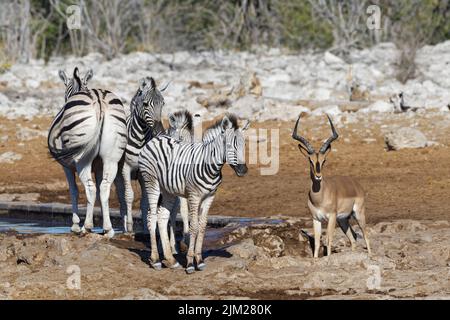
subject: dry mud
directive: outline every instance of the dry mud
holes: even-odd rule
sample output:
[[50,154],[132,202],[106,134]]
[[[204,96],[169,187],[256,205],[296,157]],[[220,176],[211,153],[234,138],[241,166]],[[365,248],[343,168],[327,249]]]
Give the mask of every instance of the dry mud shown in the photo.
[[[310,219],[296,218],[275,225],[259,224],[248,226],[228,226],[220,230],[211,230],[204,249],[208,269],[187,276],[183,269],[157,271],[150,268],[148,262],[149,253],[147,241],[137,241],[121,235],[112,240],[106,240],[101,235],[91,234],[81,237],[73,235],[36,235],[0,234],[0,299],[180,299],[191,298],[210,299],[253,298],[284,299],[359,299],[450,298],[450,224],[446,221],[425,221],[403,220],[379,223],[370,227],[373,255],[369,259],[362,239],[358,239],[358,247],[353,253],[342,231],[337,231],[331,257],[311,258],[310,243],[300,230],[312,233]],[[80,272],[80,289],[70,289],[71,278],[78,267]],[[182,264],[184,259],[181,253],[177,258]]]

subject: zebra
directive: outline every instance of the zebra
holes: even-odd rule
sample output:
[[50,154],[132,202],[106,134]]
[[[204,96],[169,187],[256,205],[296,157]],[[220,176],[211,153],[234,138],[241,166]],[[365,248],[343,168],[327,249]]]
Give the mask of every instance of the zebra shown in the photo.
[[[161,93],[165,88],[160,91],[157,89],[155,81],[151,76],[140,80],[140,85],[138,90],[132,100],[130,106],[130,115],[127,119],[128,141],[125,151],[124,160],[120,169],[121,174],[116,178],[120,181],[119,185],[123,187],[123,191],[119,189],[118,194],[122,194],[126,197],[121,199],[121,214],[124,219],[123,224],[125,232],[132,232],[133,228],[132,205],[134,197],[131,180],[136,179],[139,181],[142,191],[145,190],[143,186],[143,182],[138,171],[138,156],[141,150],[148,141],[157,136],[166,134],[180,141],[191,141],[193,133],[192,130],[192,117],[190,113],[186,111],[177,112],[169,115],[169,127],[167,132],[161,121],[161,117],[162,109],[165,103]],[[148,200],[144,191],[142,195],[140,204],[144,225],[146,225],[146,217],[148,209]],[[175,237],[171,236],[172,247],[175,248]],[[173,218],[171,225],[175,224],[176,208],[174,208],[175,215]],[[175,234],[171,226],[171,235]]]
[[186,272],[189,274],[194,272],[194,254],[198,270],[204,270],[205,266],[202,257],[202,247],[208,212],[222,179],[221,170],[226,161],[240,178],[248,172],[245,160],[245,141],[243,133],[249,126],[249,122],[242,128],[238,127],[236,115],[228,114],[210,128],[212,132],[221,132],[208,142],[190,143],[184,143],[167,136],[156,137],[146,144],[139,157],[139,167],[144,183],[150,207],[147,225],[149,229],[151,240],[151,252],[150,263],[152,267],[158,270],[162,267],[159,257],[156,240],[156,223],[158,227],[163,249],[163,253],[169,267],[174,268],[179,266],[178,262],[174,259],[168,242],[167,227],[171,209],[178,196],[187,198],[189,206],[190,237],[187,258]]
[[[109,214],[109,203],[110,187],[116,176],[119,162],[124,152],[127,138],[125,111],[120,99],[110,91],[99,89],[88,89],[87,82],[93,77],[93,73],[90,69],[82,81],[77,67],[73,71],[73,76],[70,80],[62,70],[58,73],[66,86],[65,103],[52,122],[48,135],[48,146],[51,156],[63,166],[68,182],[71,195],[73,217],[71,230],[75,232],[89,232],[93,227],[93,211],[97,192],[97,188],[92,179],[91,171],[94,170],[98,182],[99,194],[103,217],[103,229],[107,237],[112,238],[114,234]],[[78,192],[75,181],[75,170],[85,188],[87,200],[86,218],[83,228],[79,229],[78,204]]]

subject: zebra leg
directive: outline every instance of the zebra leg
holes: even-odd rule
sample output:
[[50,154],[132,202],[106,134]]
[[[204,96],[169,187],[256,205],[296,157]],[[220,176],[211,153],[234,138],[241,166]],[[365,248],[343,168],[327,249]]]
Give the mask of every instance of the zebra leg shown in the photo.
[[67,182],[68,182],[72,208],[72,224],[71,231],[75,233],[80,233],[81,231],[79,224],[80,223],[80,219],[78,215],[78,203],[79,191],[76,183],[75,176],[75,172],[72,170],[68,168],[64,167],[64,174],[65,172]]
[[[127,204],[126,202],[125,195],[124,178],[123,180],[121,169],[119,169],[120,174],[117,174],[116,178],[114,182],[116,188],[116,192],[119,202],[121,219],[122,218],[124,222],[126,219],[127,210],[126,208]],[[124,231],[126,232],[125,228],[124,226]]]
[[82,227],[81,231],[85,233],[86,232],[90,232],[93,227],[93,212],[95,203],[96,193],[96,188],[95,184],[92,179],[91,170],[91,162],[89,164],[83,167],[77,165],[77,169],[79,177],[84,186],[86,194],[87,202],[86,212],[86,216],[83,227]]
[[171,210],[174,206],[174,204],[177,200],[177,196],[172,196],[165,193],[162,197],[163,200],[158,210],[158,228],[161,240],[163,251],[164,256],[167,261],[167,266],[171,268],[175,268],[179,267],[179,263],[174,259],[169,240],[168,233],[168,225],[169,219],[171,215]]
[[145,183],[145,190],[147,194],[148,199],[149,207],[147,218],[147,226],[150,232],[151,252],[150,263],[153,268],[157,270],[161,269],[162,265],[159,258],[156,235],[157,218],[158,204],[160,196],[160,188],[157,179],[148,174],[142,177]]
[[180,206],[180,199],[179,197],[175,197],[170,213],[170,217],[169,232],[170,232],[169,236],[171,248],[173,254],[177,254],[178,252],[176,248],[176,219]]
[[199,225],[199,229],[198,234],[195,245],[195,258],[198,270],[203,271],[206,266],[203,260],[202,255],[202,247],[206,228],[209,209],[214,199],[214,194],[204,199],[202,203],[200,208]]
[[124,216],[123,226],[125,232],[133,232],[133,227],[132,206],[134,198],[134,193],[131,182],[131,170],[130,166],[126,163],[124,163],[121,174],[123,179],[124,184],[126,207],[126,216]]
[[183,239],[182,241],[185,247],[189,246],[189,214],[188,203],[186,198],[180,197],[180,213],[183,224]]
[[100,198],[103,217],[103,230],[107,238],[112,238],[114,235],[114,230],[112,224],[110,220],[109,205],[109,199],[111,186],[115,179],[117,172],[118,165],[117,162],[105,160],[103,162],[103,177],[102,181],[100,185]]
[[138,178],[141,189],[141,195],[140,208],[144,234],[148,232],[148,229],[146,227],[148,222],[147,219],[147,215],[149,208],[149,201],[147,193],[145,190],[145,184],[141,174],[139,172],[138,174]]
[[186,273],[190,274],[195,271],[194,264],[194,247],[195,241],[197,237],[198,231],[198,219],[199,201],[199,197],[194,196],[190,196],[188,200],[189,212],[190,217],[189,218],[190,223],[189,227],[190,232],[189,247],[187,255],[187,260]]

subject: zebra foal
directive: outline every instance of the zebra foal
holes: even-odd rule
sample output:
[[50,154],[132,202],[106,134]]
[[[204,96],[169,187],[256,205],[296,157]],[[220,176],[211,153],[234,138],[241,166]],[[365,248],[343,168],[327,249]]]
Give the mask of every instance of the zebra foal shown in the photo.
[[222,179],[221,171],[224,164],[228,163],[239,177],[246,175],[248,169],[245,162],[245,139],[243,133],[248,127],[249,123],[242,128],[238,127],[236,115],[226,115],[211,128],[218,135],[212,136],[210,140],[197,143],[184,143],[167,136],[159,136],[147,143],[139,157],[139,169],[142,175],[150,206],[147,225],[149,229],[151,238],[151,264],[156,270],[161,268],[156,240],[156,226],[158,226],[163,249],[163,253],[169,267],[176,267],[180,264],[174,259],[169,243],[167,231],[168,221],[177,196],[188,198],[190,222],[189,223],[190,238],[187,259],[186,273],[194,273],[194,254],[198,271],[206,268],[202,258],[202,246],[205,233],[208,212]]

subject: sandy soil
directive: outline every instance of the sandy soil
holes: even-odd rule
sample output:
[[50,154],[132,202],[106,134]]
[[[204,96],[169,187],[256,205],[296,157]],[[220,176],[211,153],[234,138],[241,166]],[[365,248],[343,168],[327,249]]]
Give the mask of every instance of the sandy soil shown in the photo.
[[[336,247],[331,258],[312,259],[308,241],[299,235],[300,228],[311,233],[311,223],[306,204],[309,180],[307,163],[290,137],[293,123],[266,122],[253,125],[253,128],[280,129],[280,167],[277,175],[260,176],[259,165],[250,165],[248,177],[237,178],[229,167],[224,168],[224,181],[209,214],[256,217],[283,216],[289,221],[275,226],[229,227],[221,231],[213,230],[205,246],[207,270],[188,277],[182,269],[156,271],[149,268],[147,243],[121,237],[108,241],[97,235],[21,236],[14,234],[0,234],[0,298],[57,298],[125,298],[265,298],[288,299],[319,298],[450,298],[450,245],[449,206],[450,163],[448,148],[450,136],[449,116],[430,113],[423,117],[400,114],[385,115],[382,122],[369,115],[363,121],[346,124],[344,128],[338,128],[341,138],[334,144],[325,169],[324,175],[351,175],[359,180],[367,192],[367,215],[374,254],[372,258],[368,258],[361,239],[355,253],[351,251],[341,231],[337,232]],[[31,121],[0,119],[2,135],[9,135],[8,141],[0,142],[0,152],[13,151],[23,155],[22,161],[0,165],[0,194],[27,194],[41,202],[70,202],[62,168],[48,157],[45,138],[40,137],[27,141],[19,141],[16,136],[17,125],[45,130],[52,119],[38,118]],[[438,145],[424,149],[385,152],[382,133],[388,126],[416,126]],[[305,117],[301,131],[317,146],[330,133],[324,117]],[[77,264],[81,271],[81,290],[67,290],[67,267]],[[381,286],[370,287],[378,281],[370,275],[378,270],[381,277]]]
[[[367,215],[369,223],[373,223],[395,219],[450,219],[450,193],[450,166],[448,146],[450,139],[450,115],[444,118],[441,114],[411,117],[406,114],[388,114],[382,122],[368,115],[366,121],[347,124],[338,130],[341,137],[333,146],[333,151],[330,155],[324,171],[325,176],[330,175],[350,175],[358,179],[367,192]],[[249,174],[243,178],[238,178],[228,166],[223,169],[224,181],[210,210],[210,214],[232,215],[254,217],[264,217],[280,215],[299,217],[309,216],[306,204],[309,181],[308,164],[298,150],[297,145],[290,137],[293,123],[279,122],[253,123],[252,128],[280,129],[279,170],[276,175],[261,176],[259,169],[262,165],[249,165]],[[1,164],[0,169],[0,193],[39,193],[38,200],[42,202],[70,202],[66,183],[62,168],[49,157],[47,149],[46,138],[40,137],[27,141],[19,141],[16,137],[17,125],[44,130],[48,128],[51,118],[37,118],[33,121],[0,119],[2,134],[10,136],[8,142],[0,142],[0,152],[13,151],[23,155],[23,159],[12,164]],[[385,126],[413,126],[423,131],[429,139],[439,143],[436,147],[386,152],[380,123]],[[304,135],[311,138],[312,144],[319,145],[329,134],[329,128],[324,117],[305,118],[301,125]],[[137,182],[135,184],[136,196],[134,208],[138,208],[139,194]],[[84,193],[81,191],[81,204],[85,202]],[[115,196],[111,205],[117,207]]]

